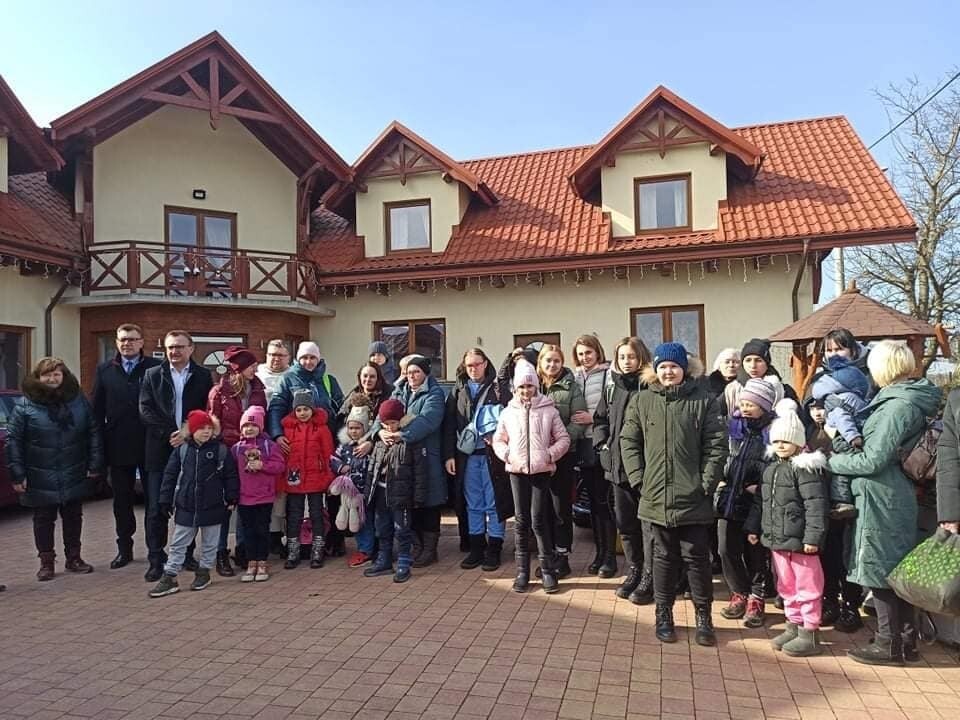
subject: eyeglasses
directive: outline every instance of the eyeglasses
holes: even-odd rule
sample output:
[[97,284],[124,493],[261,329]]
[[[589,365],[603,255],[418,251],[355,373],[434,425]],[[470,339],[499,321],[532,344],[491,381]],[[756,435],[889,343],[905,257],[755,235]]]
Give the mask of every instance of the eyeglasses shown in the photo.
[[166,350],[171,351],[180,351],[184,350],[188,347],[191,347],[187,345],[173,345],[171,346],[166,346]]
[[118,337],[116,342],[125,343],[141,342],[144,338],[134,337]]
[[289,353],[267,353],[267,357],[277,357],[284,358],[289,357]]

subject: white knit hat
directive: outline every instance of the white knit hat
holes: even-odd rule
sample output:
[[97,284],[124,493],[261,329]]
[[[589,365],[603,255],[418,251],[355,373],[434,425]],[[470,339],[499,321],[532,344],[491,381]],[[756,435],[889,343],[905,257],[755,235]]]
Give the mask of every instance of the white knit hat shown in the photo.
[[371,421],[370,407],[365,404],[361,405],[356,405],[352,407],[346,419],[346,424],[353,422],[361,424],[365,433],[369,429]]
[[304,341],[299,344],[296,356],[297,361],[303,356],[310,355],[314,356],[319,359],[321,356],[319,348],[316,343],[309,341]]
[[797,414],[798,405],[792,400],[787,398],[778,402],[774,409],[777,416],[770,426],[769,437],[770,442],[785,441],[804,448],[806,440],[806,434],[804,426]]

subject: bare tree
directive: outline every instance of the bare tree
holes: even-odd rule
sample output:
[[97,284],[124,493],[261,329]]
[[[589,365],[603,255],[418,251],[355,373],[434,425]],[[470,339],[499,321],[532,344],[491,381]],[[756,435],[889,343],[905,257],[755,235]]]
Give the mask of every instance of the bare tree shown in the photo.
[[[848,254],[848,272],[856,278],[863,291],[876,299],[932,324],[956,325],[960,319],[960,86],[960,81],[953,83],[914,113],[929,95],[932,89],[922,87],[916,78],[877,94],[886,110],[891,126],[910,116],[892,136],[896,160],[891,170],[891,178],[913,216],[918,227],[916,242],[858,248]],[[924,360],[924,371],[933,362],[936,352],[934,342],[929,342]]]

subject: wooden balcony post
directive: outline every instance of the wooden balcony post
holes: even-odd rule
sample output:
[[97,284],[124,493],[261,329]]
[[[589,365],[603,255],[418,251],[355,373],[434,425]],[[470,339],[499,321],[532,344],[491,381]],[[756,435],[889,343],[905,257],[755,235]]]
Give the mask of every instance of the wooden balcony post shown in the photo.
[[139,252],[133,242],[130,242],[126,251],[127,255],[126,271],[127,277],[127,286],[131,293],[136,292],[138,288],[139,280]]

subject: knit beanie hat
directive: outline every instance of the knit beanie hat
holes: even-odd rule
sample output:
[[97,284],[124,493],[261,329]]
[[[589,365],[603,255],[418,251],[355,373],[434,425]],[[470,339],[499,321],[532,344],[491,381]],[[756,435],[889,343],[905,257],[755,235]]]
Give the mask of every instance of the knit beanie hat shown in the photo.
[[746,400],[760,407],[768,413],[772,411],[777,395],[776,388],[769,382],[765,380],[757,378],[750,378],[744,385],[739,395],[740,399]]
[[829,373],[836,382],[864,399],[869,392],[869,383],[864,373],[856,367],[850,364],[848,360],[844,357],[835,355],[829,358],[827,362]]
[[241,418],[240,426],[251,424],[256,426],[261,431],[264,429],[265,411],[263,407],[254,405],[248,408],[243,414]]
[[688,368],[688,358],[686,349],[681,343],[675,342],[667,342],[659,345],[655,348],[653,358],[653,368],[655,371],[660,363],[665,362],[671,362],[681,367],[685,374]]
[[734,348],[725,348],[717,355],[713,367],[714,371],[721,371],[726,361],[732,358],[739,360],[740,356],[739,352]]
[[321,356],[319,348],[316,343],[309,341],[302,341],[298,347],[296,357],[297,360],[305,356],[310,355],[320,358]]
[[380,407],[378,413],[378,417],[381,422],[392,421],[400,421],[403,417],[405,413],[405,409],[403,405],[399,400],[391,398],[383,402]]
[[214,421],[210,414],[202,410],[193,410],[188,413],[187,420],[187,424],[188,430],[191,435],[195,433],[199,430],[205,427],[215,427]]
[[777,417],[771,423],[769,431],[769,442],[782,441],[789,442],[802,448],[806,441],[806,434],[804,426],[797,413],[798,408],[797,403],[788,398],[780,401],[775,407]]
[[415,355],[408,360],[407,367],[414,366],[420,368],[425,375],[429,376],[431,371],[431,360],[421,355]]
[[345,424],[349,425],[351,422],[360,424],[365,432],[369,429],[371,421],[370,414],[370,407],[365,404],[353,406],[348,414]]
[[539,391],[540,381],[536,371],[535,367],[524,358],[519,358],[515,364],[513,380],[513,387],[518,388],[523,385],[531,385]]
[[389,348],[385,342],[381,341],[372,341],[368,348],[368,358],[372,355],[377,353],[382,354],[389,359],[391,355]]
[[251,366],[257,364],[257,357],[249,350],[240,346],[228,346],[224,352],[224,359],[235,371],[242,371]]
[[315,407],[314,395],[312,391],[308,389],[298,389],[293,392],[291,404],[292,408],[296,408],[302,406],[313,408]]
[[754,338],[744,344],[740,354],[741,360],[751,355],[758,356],[764,360],[768,365],[771,364],[770,347],[770,342],[765,339],[760,339]]

